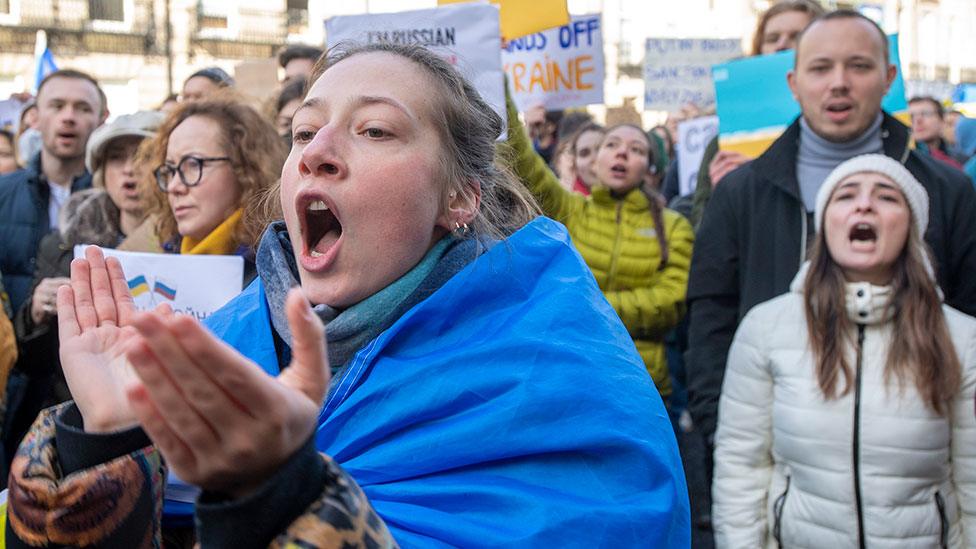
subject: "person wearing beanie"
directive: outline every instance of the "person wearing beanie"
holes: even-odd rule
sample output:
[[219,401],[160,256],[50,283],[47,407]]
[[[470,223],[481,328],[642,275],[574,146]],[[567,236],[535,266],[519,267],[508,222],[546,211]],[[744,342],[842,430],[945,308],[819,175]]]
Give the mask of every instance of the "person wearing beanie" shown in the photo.
[[223,88],[233,87],[235,83],[234,79],[225,71],[217,66],[204,68],[190,75],[184,83],[181,94],[181,101],[195,101],[203,99],[215,92]]
[[[114,248],[127,241],[143,222],[143,203],[136,167],[136,151],[145,139],[152,137],[164,117],[158,112],[144,111],[118,117],[112,122],[95,129],[88,141],[85,153],[85,165],[91,174],[93,188],[74,192],[60,211],[58,229],[42,238],[38,247],[31,292],[27,300],[16,310],[13,320],[18,343],[21,350],[16,370],[25,375],[28,388],[26,395],[9,410],[8,440],[18,441],[42,409],[71,399],[60,365],[56,309],[55,304],[57,287],[67,283],[75,245],[90,244]],[[162,251],[144,246],[132,248],[136,251]]]
[[781,547],[973,547],[976,539],[976,415],[972,412],[976,381],[976,320],[943,303],[923,234],[929,222],[929,195],[904,165],[884,155],[863,155],[844,162],[829,174],[816,194],[814,242],[811,257],[794,279],[790,292],[754,307],[743,319],[732,344],[720,400],[716,438],[713,513],[717,548]]
[[[762,155],[725,175],[712,192],[696,236],[687,294],[689,306],[689,346],[686,355],[690,410],[695,426],[708,443],[714,435],[719,400],[729,349],[738,324],[752,307],[789,291],[791,283],[812,245],[814,203],[819,189],[828,174],[845,161],[863,154],[882,154],[902,164],[927,191],[930,201],[929,221],[924,235],[933,253],[933,263],[947,304],[969,315],[976,313],[976,190],[964,174],[912,148],[910,129],[882,109],[881,102],[898,70],[889,62],[888,39],[876,23],[856,11],[839,10],[817,17],[800,35],[796,43],[794,67],[786,79],[800,107],[800,115]],[[864,73],[856,78],[848,75],[852,59],[864,59]]]

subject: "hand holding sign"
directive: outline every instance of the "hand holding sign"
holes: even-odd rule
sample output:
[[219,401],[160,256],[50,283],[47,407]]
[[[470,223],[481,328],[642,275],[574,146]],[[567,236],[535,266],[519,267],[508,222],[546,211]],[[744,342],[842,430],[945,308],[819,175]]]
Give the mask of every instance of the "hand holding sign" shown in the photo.
[[135,313],[132,324],[138,333],[127,354],[141,382],[131,387],[128,393],[131,404],[142,425],[178,476],[189,483],[235,497],[245,496],[259,486],[305,443],[313,432],[330,379],[323,327],[300,290],[292,290],[286,301],[286,313],[293,338],[293,362],[276,378],[270,377],[251,361],[212,335],[197,321],[183,314],[165,318],[153,313]]

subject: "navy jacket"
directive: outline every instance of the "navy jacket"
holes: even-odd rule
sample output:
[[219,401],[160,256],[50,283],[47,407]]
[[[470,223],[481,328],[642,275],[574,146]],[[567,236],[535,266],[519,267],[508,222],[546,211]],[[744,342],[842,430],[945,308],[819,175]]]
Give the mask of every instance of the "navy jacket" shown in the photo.
[[[46,177],[41,173],[41,152],[25,168],[0,177],[0,270],[3,274],[3,283],[9,294],[13,309],[17,310],[28,296],[31,289],[35,266],[35,255],[42,237],[50,231],[50,222],[48,212],[50,192]],[[72,192],[91,187],[91,175],[86,171],[73,179],[71,188]]]
[[[738,324],[752,306],[786,293],[806,254],[807,245],[814,231],[801,198],[796,172],[800,125],[797,120],[761,156],[728,174],[711,194],[695,243],[687,293],[690,310],[689,350],[685,353],[689,394],[689,408],[696,424],[707,437],[714,432],[727,355]],[[967,314],[976,315],[976,219],[976,192],[963,173],[910,148],[910,130],[887,113],[882,124],[883,153],[903,163],[927,191],[930,201],[929,223],[924,237],[934,256],[938,280],[947,304]]]

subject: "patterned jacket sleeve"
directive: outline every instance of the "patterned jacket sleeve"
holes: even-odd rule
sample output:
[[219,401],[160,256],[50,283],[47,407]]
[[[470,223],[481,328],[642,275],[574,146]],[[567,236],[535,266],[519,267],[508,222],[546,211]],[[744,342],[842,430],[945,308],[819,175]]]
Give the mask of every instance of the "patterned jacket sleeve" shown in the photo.
[[[65,460],[59,454],[68,443],[62,444],[57,432],[61,414],[77,413],[73,403],[66,403],[41,412],[19,448],[11,465],[5,538],[7,548],[75,546],[150,548],[160,548],[160,514],[165,470],[160,454],[150,444],[141,431],[134,429],[118,435],[88,435],[104,442],[111,437],[105,447],[135,446],[139,448],[89,467],[73,470],[71,460],[80,457],[76,454]],[[98,449],[88,455],[99,454]]]
[[[166,470],[161,456],[139,428],[107,435],[86,433],[80,428],[81,418],[72,402],[42,411],[21,445],[11,467],[6,538],[7,548],[82,546],[106,548],[158,548],[162,546],[161,513]],[[197,533],[202,547],[360,547],[381,548],[396,547],[395,541],[358,486],[332,459],[316,452],[313,438],[253,494],[239,500],[227,501],[205,492],[197,502]]]

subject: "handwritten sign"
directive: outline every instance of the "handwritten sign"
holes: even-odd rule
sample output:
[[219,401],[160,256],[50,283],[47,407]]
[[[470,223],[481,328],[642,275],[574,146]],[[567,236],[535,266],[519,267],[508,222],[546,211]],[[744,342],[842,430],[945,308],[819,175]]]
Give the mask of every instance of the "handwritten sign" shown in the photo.
[[[190,315],[201,321],[221,307],[242,291],[244,260],[239,256],[156,254],[103,249],[105,257],[115,257],[120,261],[136,308],[140,310],[150,310],[163,303],[169,304],[175,312]],[[84,250],[87,246],[79,245],[74,248],[74,257],[84,257]]]
[[715,96],[711,78],[711,68],[714,64],[727,61],[742,54],[740,39],[671,39],[651,38],[646,41],[644,69],[645,97],[645,110],[660,110],[673,111],[678,110],[687,103],[691,103],[700,108],[705,108],[715,103]]
[[[794,52],[786,51],[768,55],[743,59],[717,65],[712,69],[717,98],[717,111],[720,121],[720,149],[733,150],[753,158],[763,153],[800,113],[800,108],[787,84],[787,75],[794,65]],[[897,75],[881,105],[884,110],[904,120],[907,107],[905,96],[905,84],[900,66],[897,35],[890,35],[889,40],[890,61],[897,69]]]
[[458,4],[429,9],[383,14],[336,16],[326,21],[327,43],[329,49],[342,42],[367,43],[381,42],[422,45],[451,62],[476,88],[482,96],[502,118],[506,120],[503,77],[501,61],[498,7],[487,4]]
[[698,175],[707,145],[719,133],[719,120],[717,116],[708,116],[692,119],[678,124],[678,133],[679,137],[676,147],[679,171],[679,189],[682,196],[692,193],[695,189]]
[[502,51],[503,70],[507,74],[510,91],[519,110],[524,111],[535,104],[541,103],[548,109],[562,109],[604,102],[603,87],[605,71],[600,15],[575,16],[568,25],[509,41]]
[[[492,4],[498,5],[500,12],[500,23],[501,37],[510,40],[560,26],[568,24],[570,19],[566,0],[490,0]],[[438,4],[445,5],[469,1],[467,0],[438,0]]]

